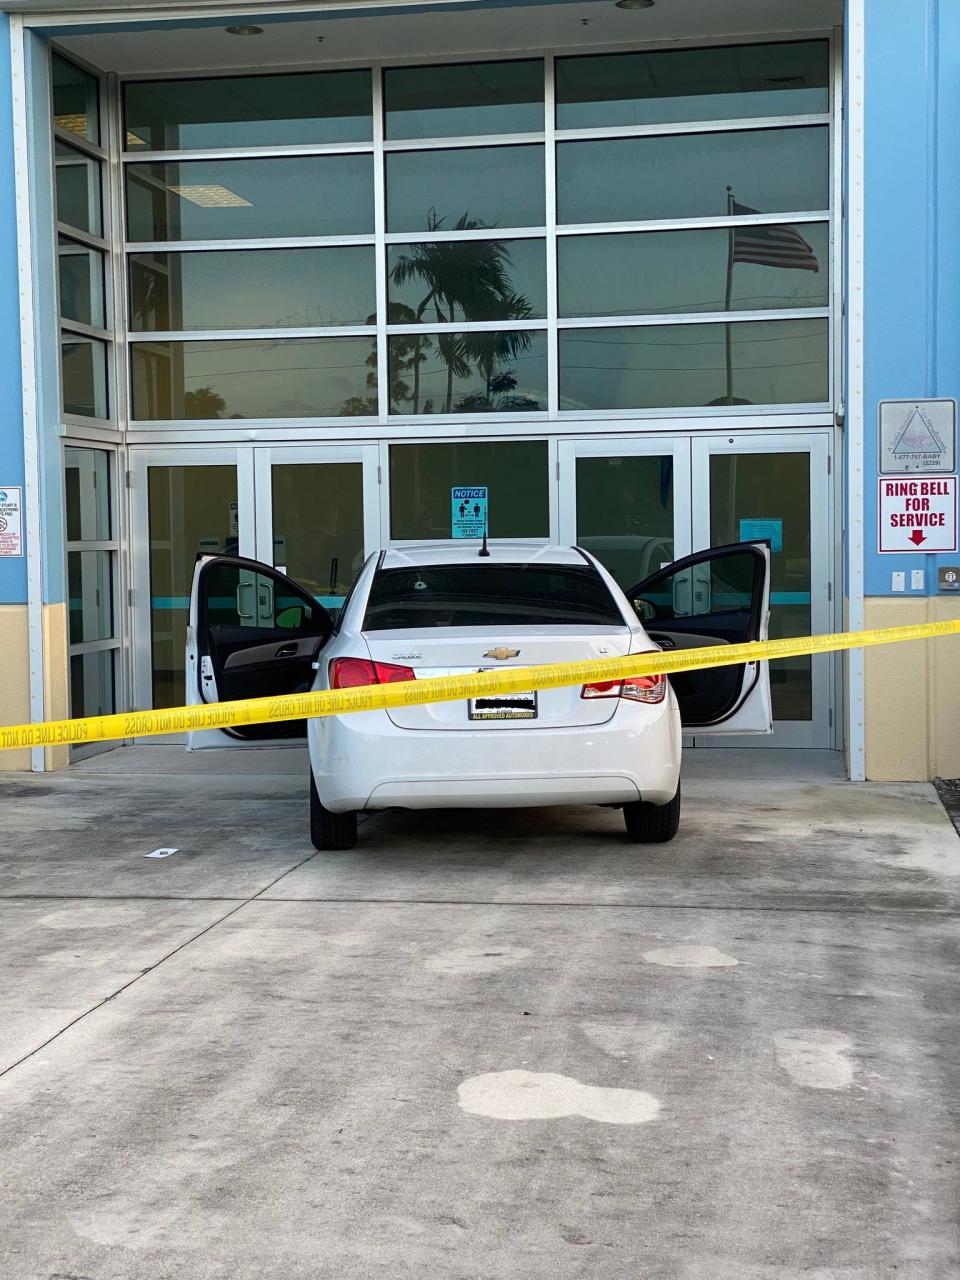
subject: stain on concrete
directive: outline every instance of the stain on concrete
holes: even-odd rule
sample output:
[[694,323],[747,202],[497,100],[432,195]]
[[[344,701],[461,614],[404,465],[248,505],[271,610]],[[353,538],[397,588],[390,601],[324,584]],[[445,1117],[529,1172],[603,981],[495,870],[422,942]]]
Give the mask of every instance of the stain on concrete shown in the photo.
[[656,949],[643,953],[643,959],[650,963],[663,966],[687,969],[696,969],[737,966],[740,962],[735,958],[724,953],[712,946],[677,945],[669,947]]
[[590,1042],[607,1054],[614,1057],[628,1057],[637,1061],[649,1061],[665,1051],[672,1043],[676,1034],[676,1028],[660,1022],[646,1022],[625,1025],[595,1022],[582,1022],[581,1029]]
[[68,907],[60,909],[40,917],[37,923],[41,926],[52,929],[73,930],[102,930],[106,928],[132,924],[141,920],[145,912],[144,908],[131,905],[106,905],[102,903],[87,904],[79,902]]
[[459,1106],[470,1113],[494,1119],[517,1121],[551,1119],[580,1116],[597,1122],[622,1125],[647,1123],[659,1115],[660,1103],[653,1095],[638,1090],[585,1085],[573,1078],[554,1073],[535,1073],[523,1070],[509,1070],[478,1075],[465,1080],[458,1088]]
[[530,949],[503,944],[487,946],[449,949],[427,957],[425,967],[428,971],[448,975],[483,975],[497,972],[522,962],[533,954]]
[[816,1028],[801,1028],[781,1031],[774,1036],[778,1063],[796,1084],[807,1088],[837,1090],[850,1086],[854,1076],[855,1066],[850,1054],[852,1043],[848,1036],[836,1030]]

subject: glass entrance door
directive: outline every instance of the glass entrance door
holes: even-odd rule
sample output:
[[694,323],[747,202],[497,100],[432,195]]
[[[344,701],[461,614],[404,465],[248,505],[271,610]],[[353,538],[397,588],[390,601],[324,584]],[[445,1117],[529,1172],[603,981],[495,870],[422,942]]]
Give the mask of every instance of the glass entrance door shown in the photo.
[[241,555],[273,565],[305,587],[330,610],[339,608],[366,556],[380,545],[377,446],[276,446],[160,447],[132,451],[133,606],[134,618],[134,695],[136,708],[176,706],[185,703],[185,641],[193,570],[198,554]]
[[[625,588],[689,552],[743,541],[770,540],[772,559],[770,638],[817,634],[835,629],[832,581],[833,516],[829,432],[703,435],[672,440],[652,437],[641,440],[577,440],[559,443],[560,542],[576,543],[593,553]],[[693,739],[694,745],[834,747],[833,711],[834,667],[830,655],[780,661],[770,668],[775,732],[770,736]]]
[[[830,476],[830,439],[828,433],[704,436],[692,440],[693,544],[696,549],[735,542],[769,539],[772,553],[769,637],[773,639],[825,633],[834,629],[831,556],[833,517]],[[728,746],[827,747],[834,746],[832,707],[833,663],[831,654],[780,660],[770,668],[774,723],[774,738],[730,740]]]
[[691,551],[690,480],[690,456],[688,440],[605,440],[565,441],[559,443],[560,511],[560,542],[580,545],[599,559],[624,589]]

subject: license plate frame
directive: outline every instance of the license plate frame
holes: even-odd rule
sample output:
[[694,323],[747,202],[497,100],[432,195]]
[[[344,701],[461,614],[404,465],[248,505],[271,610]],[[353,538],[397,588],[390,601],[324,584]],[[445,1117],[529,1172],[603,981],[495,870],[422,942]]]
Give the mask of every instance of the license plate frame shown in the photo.
[[501,721],[534,720],[538,718],[539,708],[537,690],[516,693],[472,698],[468,702],[468,717],[470,721]]

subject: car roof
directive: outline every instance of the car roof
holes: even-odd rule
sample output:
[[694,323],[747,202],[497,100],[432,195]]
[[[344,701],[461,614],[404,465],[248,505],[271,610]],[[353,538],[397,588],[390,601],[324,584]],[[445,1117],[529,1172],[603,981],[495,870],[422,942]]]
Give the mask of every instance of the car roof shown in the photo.
[[438,542],[407,545],[401,548],[393,547],[383,552],[382,568],[395,568],[468,563],[481,565],[541,563],[547,565],[573,565],[582,567],[589,562],[582,552],[573,547],[556,545],[538,545],[522,542],[492,540],[488,542],[489,557],[479,556],[481,542],[472,539],[461,542]]

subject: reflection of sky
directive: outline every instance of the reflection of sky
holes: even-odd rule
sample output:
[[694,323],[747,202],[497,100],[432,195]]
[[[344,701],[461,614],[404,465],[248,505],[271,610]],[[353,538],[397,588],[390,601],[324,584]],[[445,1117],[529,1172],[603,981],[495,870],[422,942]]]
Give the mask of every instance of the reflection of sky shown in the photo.
[[227,401],[222,416],[262,417],[325,416],[341,413],[344,401],[354,396],[376,395],[366,387],[366,376],[371,370],[365,361],[376,345],[372,340],[357,338],[335,338],[258,342],[212,342],[183,344],[185,390],[192,391],[209,386]]
[[182,297],[180,308],[171,307],[170,328],[204,329],[345,324],[364,324],[376,309],[373,247],[319,249],[189,253],[169,256],[172,298]]
[[[727,394],[723,324],[560,331],[560,407],[565,409],[705,406]],[[828,320],[733,323],[732,327],[733,395],[752,404],[819,402],[827,399]]]
[[517,61],[387,69],[384,74],[384,92],[386,112],[386,137],[391,138],[432,138],[524,132],[542,132],[544,128],[544,66],[542,60]]
[[[130,240],[216,239],[353,234],[372,233],[374,218],[373,183],[373,160],[371,155],[279,157],[130,166],[128,172]],[[233,207],[203,207],[171,192],[166,197],[166,224],[154,224],[147,192],[167,186],[221,186],[250,203]]]
[[[561,237],[558,243],[559,269],[559,303],[561,317],[723,310],[730,235],[725,229],[693,232],[657,232],[603,236]],[[735,309],[761,309],[780,306],[827,306],[829,285],[828,226],[824,224],[799,224],[794,228],[812,248],[820,266],[819,272],[736,262],[733,267],[731,302]]]
[[523,227],[544,225],[545,214],[544,147],[523,146],[476,148],[391,153],[386,158],[388,231],[427,231],[431,210],[444,219],[443,230],[453,229],[458,218],[465,213],[485,226]]
[[561,222],[576,223],[726,215],[728,185],[737,201],[762,213],[827,209],[829,169],[828,131],[827,127],[758,130],[727,134],[711,133],[564,143],[557,147],[558,217]]
[[[496,410],[498,401],[523,397],[533,400],[543,410],[547,404],[546,334],[532,331],[530,346],[515,355],[505,357],[498,365],[496,374],[509,373],[516,379],[516,387],[491,395],[491,410]],[[432,348],[424,353],[427,358],[421,366],[420,377],[420,412],[445,413],[447,385],[447,367],[442,361],[438,350]],[[485,377],[475,369],[469,378],[453,378],[453,411],[457,411],[457,404],[464,396],[487,393]],[[412,395],[394,405],[395,411],[412,411]],[[413,382],[412,370],[404,370],[400,375],[412,392]]]

